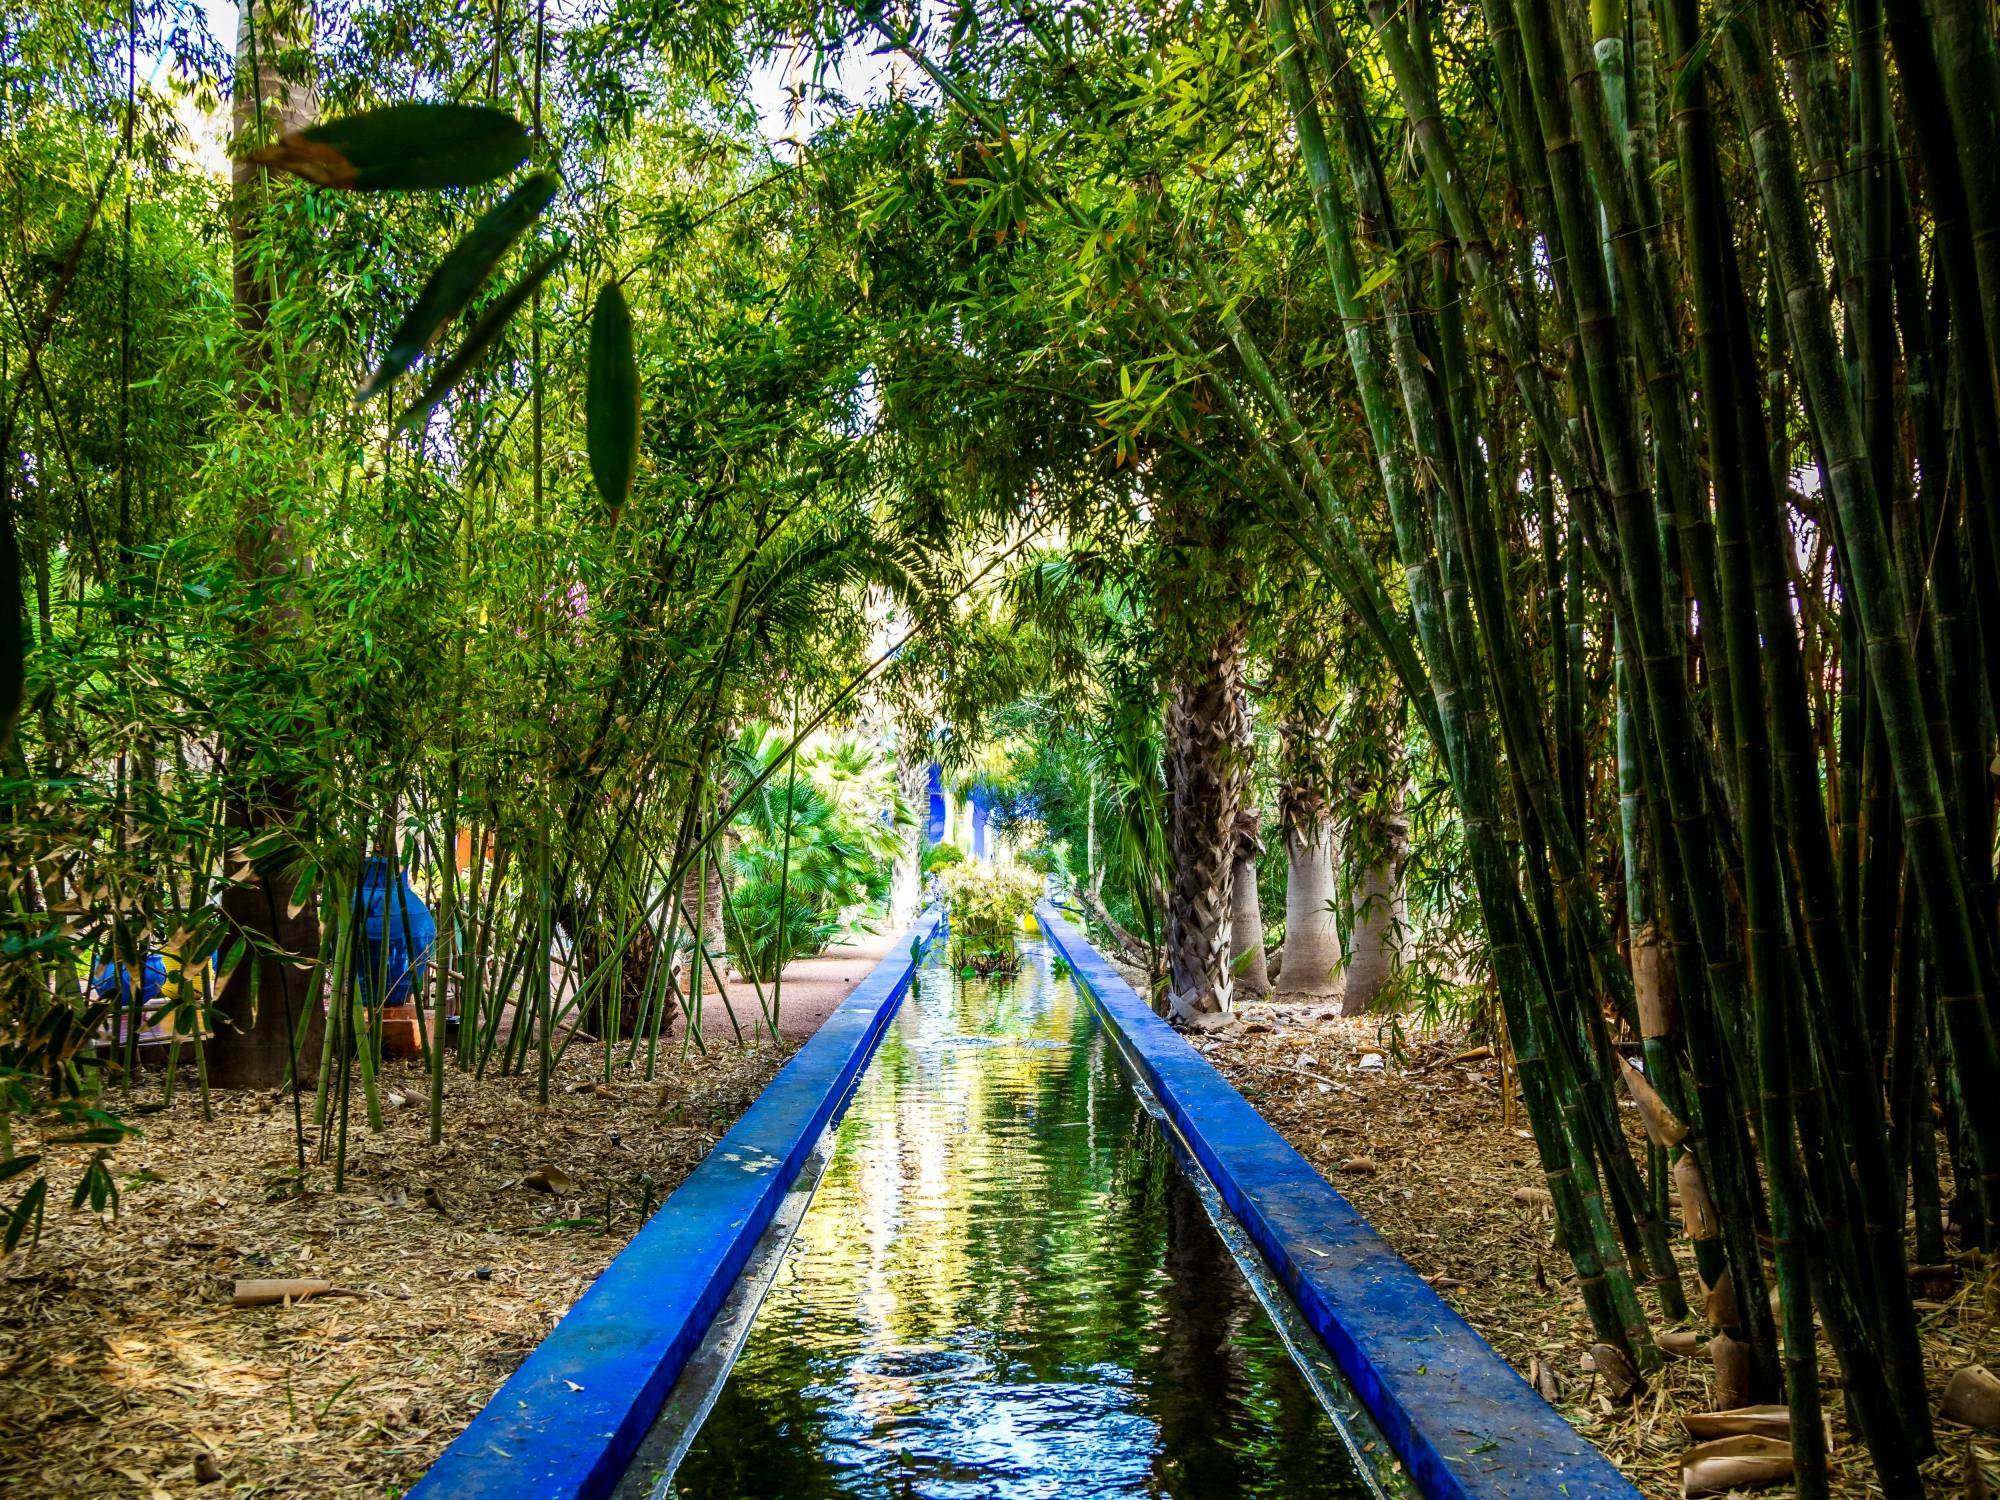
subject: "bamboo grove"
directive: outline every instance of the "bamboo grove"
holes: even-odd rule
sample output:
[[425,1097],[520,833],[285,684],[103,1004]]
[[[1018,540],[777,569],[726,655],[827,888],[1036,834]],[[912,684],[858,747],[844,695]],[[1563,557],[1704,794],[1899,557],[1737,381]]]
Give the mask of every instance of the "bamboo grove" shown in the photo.
[[[1990,244],[1996,50],[1990,15],[1967,7],[1605,5],[1266,4],[1247,10],[1003,12],[915,33],[889,14],[874,29],[918,58],[980,145],[975,230],[1047,236],[1078,266],[1049,322],[1111,349],[1122,380],[1093,409],[1141,463],[1197,445],[1234,502],[1280,518],[1378,647],[1448,777],[1465,833],[1495,983],[1563,1238],[1600,1338],[1648,1367],[1657,1328],[1691,1314],[1671,1232],[1691,1242],[1718,1380],[1790,1402],[1801,1494],[1825,1493],[1819,1335],[1888,1494],[1916,1494],[1933,1441],[1908,1271],[1994,1233],[1996,926],[1992,771],[2000,569],[1993,516],[1996,268]],[[1629,1089],[1652,1136],[1639,1161],[1618,1126],[1617,1099]],[[1297,327],[1307,266],[1331,304],[1310,332]],[[1644,1041],[1635,1069],[1612,1030]],[[1949,1222],[1934,1166],[1949,1160]],[[1135,396],[1134,367],[1163,377]]]
[[[878,693],[919,740],[939,721],[965,740],[1036,692],[1038,734],[1092,738],[1082,891],[1106,940],[1158,957],[1163,1005],[1188,1019],[1232,1000],[1231,900],[1258,877],[1250,758],[1275,745],[1287,838],[1344,800],[1408,801],[1413,857],[1481,933],[1453,962],[1499,1010],[1559,1232],[1597,1338],[1644,1372],[1671,1326],[1706,1323],[1719,1386],[1790,1405],[1800,1494],[1827,1493],[1821,1393],[1837,1381],[1886,1494],[1919,1495],[1935,1444],[1910,1275],[2000,1236],[2000,942],[1993,785],[2000,686],[2000,53],[1991,10],[1958,0],[1794,6],[1775,0],[1340,0],[661,9],[609,5],[276,9],[264,63],[203,48],[155,6],[8,32],[9,180],[37,248],[8,297],[1,603],[25,624],[29,678],[8,765],[13,1070],[60,1080],[102,1015],[53,1002],[46,973],[79,953],[161,940],[225,955],[217,1012],[262,1021],[287,1073],[339,1152],[364,1009],[338,993],[362,851],[432,871],[453,943],[424,1012],[441,1031],[455,972],[458,1040],[438,1068],[550,1070],[570,1016],[588,1014],[649,1066],[671,1012],[699,1027],[726,826],[794,774],[790,752],[730,755],[753,720],[800,734]],[[234,67],[238,163],[277,138],[315,57],[325,119],[413,99],[482,100],[523,122],[523,154],[475,186],[380,197],[241,174],[229,203],[178,204],[169,90],[134,81],[156,55],[210,88]],[[752,150],[744,74],[781,41],[822,60],[893,56],[891,87],[799,127],[789,155]],[[187,285],[171,240],[203,215],[229,223],[232,285]],[[383,391],[468,304],[473,330],[409,381],[426,395]],[[584,955],[574,988],[552,995],[546,960],[558,925]],[[1327,770],[1327,741],[1370,744],[1366,777]],[[295,1004],[335,977],[329,1037]],[[471,283],[421,317],[446,256]],[[91,1150],[109,1118],[59,1085]],[[685,974],[666,955],[675,921],[696,936]],[[894,595],[893,651],[864,627]]]
[[[693,123],[710,98],[643,67],[625,81],[662,91],[653,129],[687,131],[673,177],[618,176],[644,206],[643,235],[625,235],[616,196],[559,192],[559,180],[604,184],[628,136],[599,128],[574,80],[603,33],[514,15],[460,71],[493,90],[493,106],[396,108],[434,57],[376,70],[399,39],[293,7],[246,7],[232,57],[167,6],[39,18],[6,33],[8,176],[27,251],[12,262],[0,496],[10,670],[6,751],[5,1118],[51,1108],[73,1128],[6,1162],[10,1252],[46,1213],[49,1178],[77,1164],[77,1205],[116,1198],[105,1155],[130,1126],[102,1074],[133,1084],[141,1041],[134,1013],[74,978],[167,959],[167,1098],[183,1059],[209,1084],[283,1086],[296,1129],[298,1179],[323,1164],[341,1187],[353,1117],[381,1130],[379,975],[362,963],[362,884],[415,878],[432,896],[442,937],[416,999],[437,1140],[444,1092],[494,1073],[531,1073],[541,1094],[580,1033],[605,1039],[601,1063],[652,1075],[663,1053],[776,1028],[777,989],[723,980],[723,953],[751,942],[723,897],[737,821],[776,829],[781,911],[793,854],[830,815],[797,751],[822,725],[895,719],[882,651],[950,591],[950,571],[867,523],[881,481],[852,432],[853,338],[818,279],[770,257],[797,205],[743,173],[739,126]],[[346,140],[361,180],[325,194],[281,180],[286,133],[341,116],[385,122]],[[233,185],[189,170],[189,132],[174,108],[233,75]],[[401,378],[475,296],[456,350]],[[518,42],[538,61],[497,86],[500,49]],[[744,210],[716,224],[703,211],[749,182]],[[109,1030],[110,1067],[93,1067],[91,1037]],[[912,816],[902,810],[883,835],[901,850]],[[652,413],[642,478],[636,416]]]

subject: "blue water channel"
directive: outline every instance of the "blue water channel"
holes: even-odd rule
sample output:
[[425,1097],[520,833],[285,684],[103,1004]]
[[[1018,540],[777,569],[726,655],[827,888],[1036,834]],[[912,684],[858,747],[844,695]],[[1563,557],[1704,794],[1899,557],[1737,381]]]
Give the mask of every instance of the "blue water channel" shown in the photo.
[[1063,1497],[1283,1497],[1298,1500],[1369,1495],[1333,1422],[1296,1365],[1121,1068],[1109,1038],[1045,944],[1024,941],[1022,972],[1011,979],[965,979],[936,955],[921,971],[838,1129],[831,1160],[712,1410],[663,1491],[690,1500],[730,1497],[920,1497],[924,1500]]

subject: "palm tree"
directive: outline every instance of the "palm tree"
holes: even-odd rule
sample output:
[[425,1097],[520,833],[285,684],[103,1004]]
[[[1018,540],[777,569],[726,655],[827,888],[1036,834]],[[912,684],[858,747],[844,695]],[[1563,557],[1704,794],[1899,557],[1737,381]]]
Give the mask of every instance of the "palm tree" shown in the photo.
[[[1335,904],[1336,830],[1319,785],[1301,777],[1288,777],[1280,784],[1279,814],[1287,866],[1284,936],[1275,988],[1277,994],[1290,997],[1325,999],[1338,993],[1342,954]],[[1287,739],[1296,732],[1294,726],[1287,726]]]
[[1241,810],[1248,769],[1243,752],[1243,681],[1246,632],[1239,620],[1224,627],[1205,647],[1197,646],[1174,678],[1166,715],[1165,756],[1171,811],[1168,826],[1172,870],[1166,932],[1168,982],[1165,1011],[1176,1019],[1186,1020],[1231,1009],[1232,890],[1237,859],[1237,818]]

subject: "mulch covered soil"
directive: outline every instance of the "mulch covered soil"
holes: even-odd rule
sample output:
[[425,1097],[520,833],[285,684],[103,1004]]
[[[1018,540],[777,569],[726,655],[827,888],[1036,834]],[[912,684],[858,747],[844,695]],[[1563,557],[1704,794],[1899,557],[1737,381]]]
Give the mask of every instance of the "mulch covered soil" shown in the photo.
[[[534,1078],[448,1079],[443,1145],[429,1145],[426,1079],[415,1064],[390,1064],[382,1087],[407,1101],[386,1111],[383,1135],[368,1134],[355,1086],[345,1193],[332,1193],[333,1165],[313,1165],[299,1192],[290,1095],[217,1092],[214,1122],[203,1122],[192,1088],[178,1089],[173,1109],[139,1117],[143,1135],[117,1148],[112,1162],[124,1203],[116,1219],[52,1207],[40,1245],[0,1262],[0,1494],[10,1496],[391,1496],[421,1474],[642,1223],[649,1174],[654,1205],[678,1184],[774,1075],[792,1047],[768,1042],[746,1051],[712,1039],[708,1055],[677,1062],[668,1043],[654,1083],[623,1075],[603,1086],[601,1052],[577,1042],[563,1063],[549,1107],[536,1104]],[[232,1307],[233,1283],[250,1278],[320,1278],[341,1292],[287,1305]],[[134,1103],[158,1102],[159,1075],[151,1075]],[[70,1180],[55,1180],[50,1202],[67,1205]],[[523,1185],[538,1173],[556,1192]]]
[[[1537,1157],[1516,1097],[1503,1113],[1500,1063],[1458,1035],[1434,1033],[1386,1053],[1380,1023],[1371,1017],[1343,1018],[1324,1007],[1261,1002],[1244,1007],[1239,1024],[1192,1041],[1518,1371],[1532,1380],[1537,1360],[1556,1378],[1558,1409],[1651,1497],[1681,1495],[1680,1455],[1690,1446],[1681,1415],[1713,1410],[1713,1371],[1705,1356],[1668,1360],[1639,1400],[1615,1404],[1585,1362],[1593,1339],[1566,1255],[1557,1247]],[[1935,1409],[1951,1373],[1968,1362],[2000,1363],[2000,1279],[1974,1258],[1961,1266],[1953,1284],[1922,1287],[1922,1332]],[[1940,1422],[1941,1454],[1925,1469],[1937,1497],[1985,1494],[1967,1483],[1968,1455],[1975,1454],[2000,1494],[2000,1434],[1973,1434]],[[1854,1444],[1841,1408],[1837,1369],[1822,1341],[1821,1365],[1834,1432],[1834,1489],[1842,1498],[1882,1494],[1864,1454]],[[1792,1495],[1790,1484],[1743,1492],[1772,1498]],[[1682,1267],[1691,1299],[1698,1290],[1690,1257]],[[1382,1067],[1363,1063],[1370,1050],[1383,1055]]]

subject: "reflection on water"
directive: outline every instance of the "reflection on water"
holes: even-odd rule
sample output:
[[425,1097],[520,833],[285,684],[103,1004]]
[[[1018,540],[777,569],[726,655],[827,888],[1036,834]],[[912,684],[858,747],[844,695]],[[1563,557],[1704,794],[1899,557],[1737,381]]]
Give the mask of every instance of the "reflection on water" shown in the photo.
[[1042,944],[1030,944],[1017,980],[963,980],[934,959],[894,1023],[839,1129],[837,1151],[726,1387],[674,1480],[681,1500],[733,1497],[1143,1497],[1357,1497],[1366,1494],[1329,1419],[1314,1400],[1129,1086],[1098,1024]]

